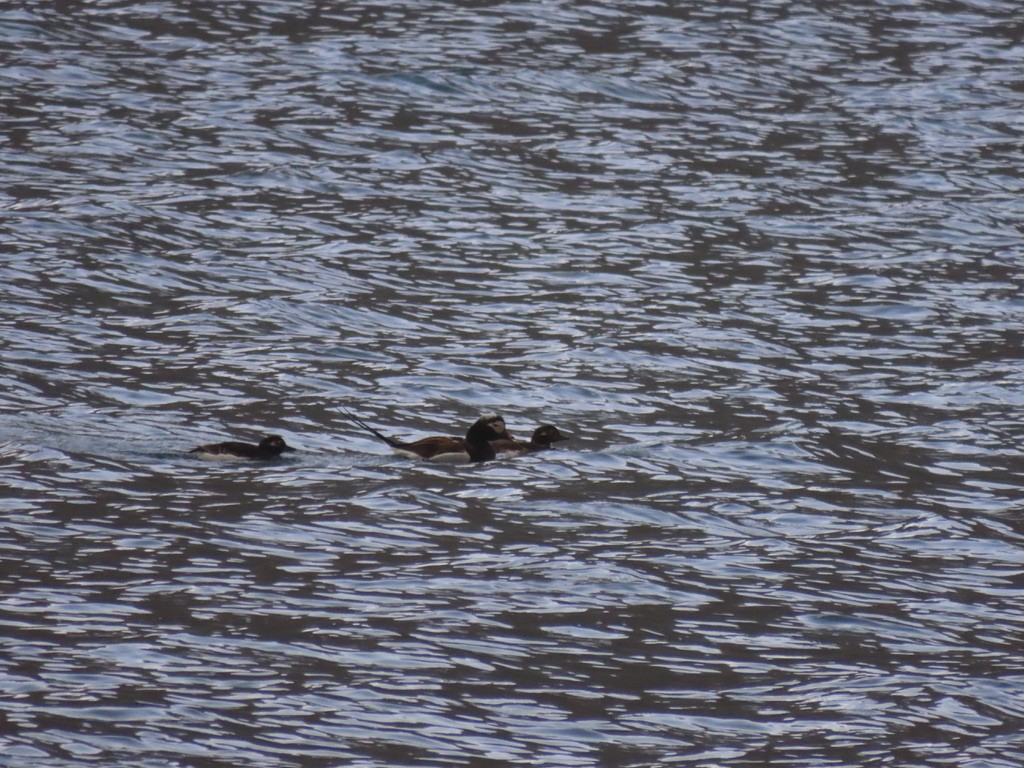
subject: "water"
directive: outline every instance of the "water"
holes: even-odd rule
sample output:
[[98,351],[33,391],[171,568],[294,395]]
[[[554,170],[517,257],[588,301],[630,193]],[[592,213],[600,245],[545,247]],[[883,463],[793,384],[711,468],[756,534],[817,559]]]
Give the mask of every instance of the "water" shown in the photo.
[[[28,3],[0,10],[1,182],[0,357],[0,763],[6,766],[919,766],[1018,767],[1024,760],[1024,606],[1022,284],[1024,88],[1019,8],[1015,2],[890,3],[837,6],[791,3],[526,3]],[[401,461],[343,417],[340,407],[401,438],[460,431],[482,412],[501,411],[516,435],[551,422],[574,436],[546,454],[462,468]],[[302,451],[286,462],[225,467],[186,456],[194,444],[278,433]]]

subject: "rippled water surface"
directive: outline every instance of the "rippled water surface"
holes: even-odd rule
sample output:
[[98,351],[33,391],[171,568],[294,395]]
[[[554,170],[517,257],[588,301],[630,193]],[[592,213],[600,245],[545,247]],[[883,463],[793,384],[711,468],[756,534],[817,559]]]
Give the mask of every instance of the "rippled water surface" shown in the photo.
[[[1024,300],[1024,29],[1017,0],[926,2],[523,2],[97,2],[11,3],[0,9],[0,326],[0,762],[5,766],[711,766],[937,766],[1017,768],[1024,763]],[[456,468],[404,461],[346,419],[342,408],[401,438],[459,433],[481,413],[501,411],[515,435],[552,422],[574,437],[545,454]],[[225,466],[186,455],[195,444],[271,433],[301,449],[283,462]]]

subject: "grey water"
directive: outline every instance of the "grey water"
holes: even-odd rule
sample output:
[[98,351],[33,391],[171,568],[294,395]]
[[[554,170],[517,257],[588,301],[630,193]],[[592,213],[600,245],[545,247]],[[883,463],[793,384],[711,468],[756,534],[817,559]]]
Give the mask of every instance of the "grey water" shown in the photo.
[[[405,766],[937,766],[1017,768],[1024,763],[1024,18],[1017,0],[645,2],[146,2],[61,0],[0,6],[0,765],[74,767]],[[461,433],[480,414],[500,411],[517,437],[550,422],[573,436],[546,453],[453,468],[401,459],[346,418],[342,409],[399,438]],[[299,450],[278,462],[224,465],[188,456],[193,445],[279,434]]]

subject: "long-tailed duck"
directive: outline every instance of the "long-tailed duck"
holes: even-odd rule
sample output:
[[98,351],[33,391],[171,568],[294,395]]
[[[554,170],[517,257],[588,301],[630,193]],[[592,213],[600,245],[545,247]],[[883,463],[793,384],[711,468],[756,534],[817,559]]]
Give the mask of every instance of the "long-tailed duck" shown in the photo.
[[468,430],[464,438],[441,436],[433,436],[410,442],[403,441],[383,435],[354,415],[342,409],[346,416],[359,426],[392,448],[396,454],[412,458],[418,458],[456,463],[481,462],[495,458],[495,452],[490,441],[512,439],[506,430],[503,418],[498,415],[481,417]]

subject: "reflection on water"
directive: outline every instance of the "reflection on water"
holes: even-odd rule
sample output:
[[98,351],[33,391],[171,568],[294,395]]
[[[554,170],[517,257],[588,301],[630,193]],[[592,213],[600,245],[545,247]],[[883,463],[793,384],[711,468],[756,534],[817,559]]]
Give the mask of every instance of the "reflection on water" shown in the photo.
[[[1016,768],[1024,761],[1021,418],[1021,37],[1016,4],[993,2],[824,8],[790,4],[568,4],[66,3],[0,10],[0,35],[9,53],[0,90],[3,357],[0,366],[0,645],[0,752],[8,765],[716,765],[942,765]],[[551,422],[574,435],[548,453],[460,468],[402,461],[345,419],[340,406],[402,438],[459,433],[481,412],[500,411],[518,436]],[[185,455],[196,444],[279,433],[301,451],[270,464],[222,466]]]

